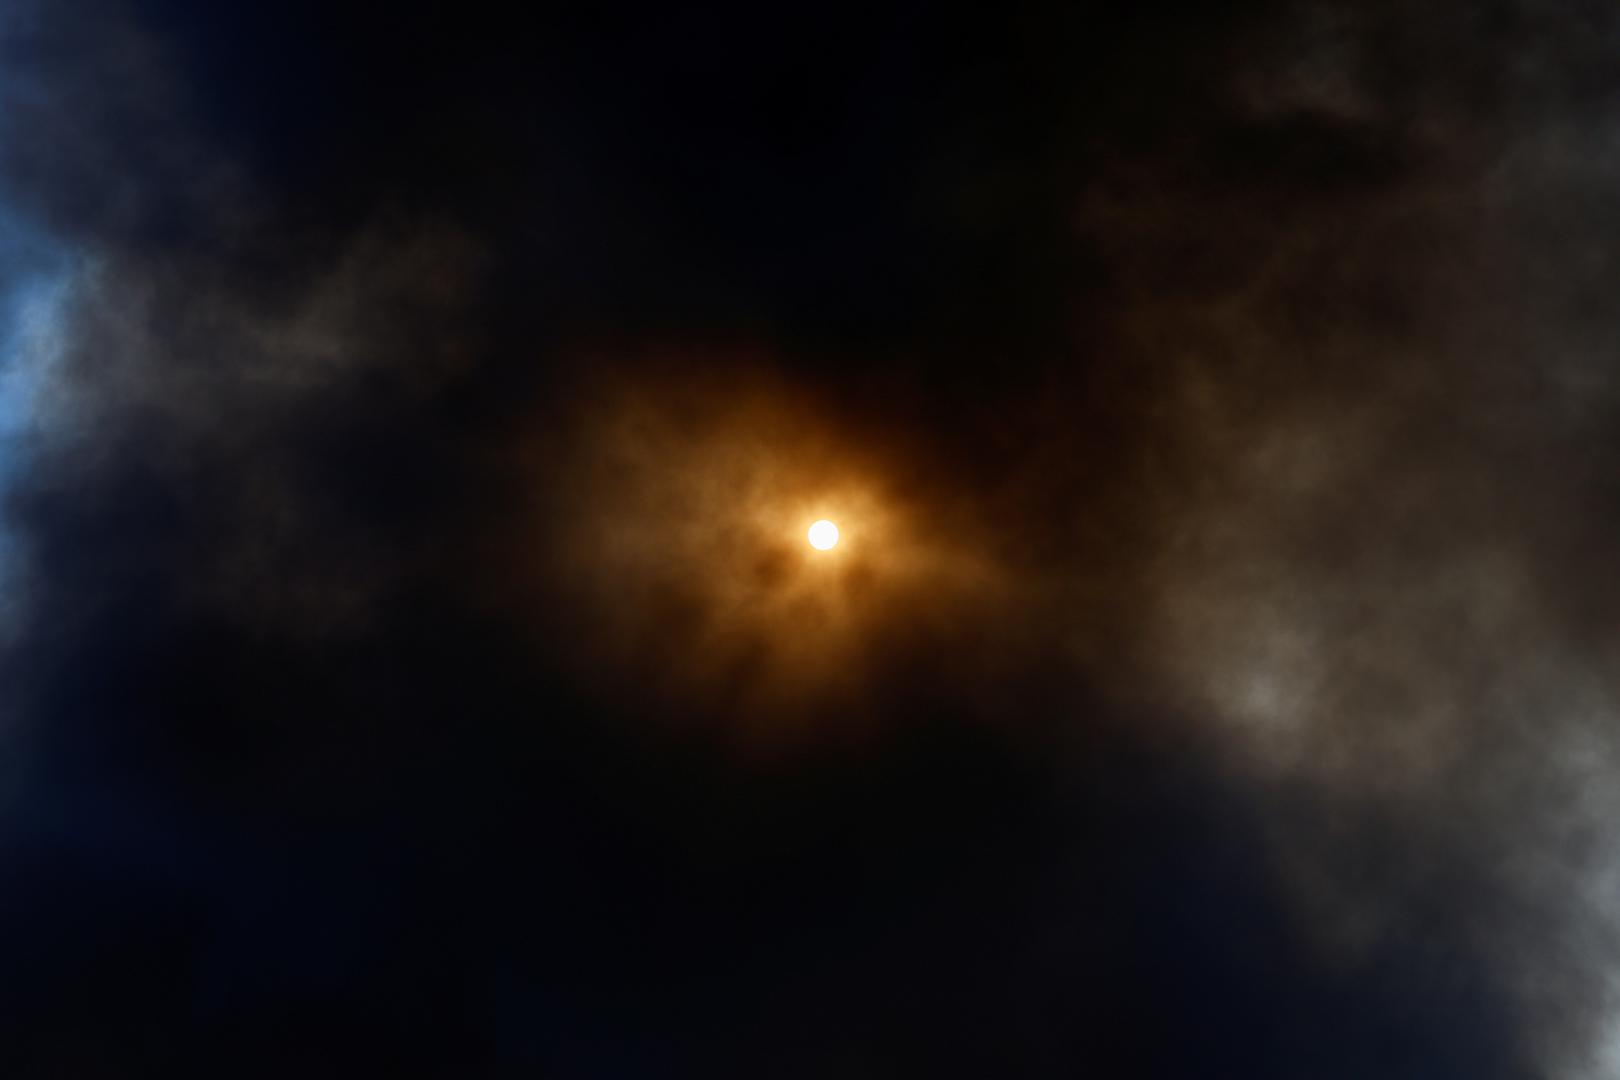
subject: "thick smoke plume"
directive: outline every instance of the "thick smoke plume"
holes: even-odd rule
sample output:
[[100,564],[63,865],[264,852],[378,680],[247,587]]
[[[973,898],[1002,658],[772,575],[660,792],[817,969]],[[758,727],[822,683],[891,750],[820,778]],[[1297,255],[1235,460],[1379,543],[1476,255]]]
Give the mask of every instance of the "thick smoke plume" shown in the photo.
[[[406,6],[384,18],[317,5],[17,3],[0,15],[0,856],[0,1057],[9,1075],[337,1074],[362,1068],[451,1074],[1606,1077],[1620,1072],[1620,852],[1608,833],[1620,805],[1620,578],[1609,571],[1615,527],[1620,143],[1614,16],[1582,3],[1275,5],[1115,10],[513,13]],[[834,553],[810,551],[803,527],[825,515],[845,533]]]

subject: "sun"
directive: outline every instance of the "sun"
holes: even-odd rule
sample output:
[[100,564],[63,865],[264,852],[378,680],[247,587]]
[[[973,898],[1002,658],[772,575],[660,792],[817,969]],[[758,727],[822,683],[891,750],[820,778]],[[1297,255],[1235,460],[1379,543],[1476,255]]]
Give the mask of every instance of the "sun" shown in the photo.
[[832,548],[839,542],[839,531],[836,525],[828,520],[823,519],[815,522],[808,529],[808,541],[812,547],[824,551]]

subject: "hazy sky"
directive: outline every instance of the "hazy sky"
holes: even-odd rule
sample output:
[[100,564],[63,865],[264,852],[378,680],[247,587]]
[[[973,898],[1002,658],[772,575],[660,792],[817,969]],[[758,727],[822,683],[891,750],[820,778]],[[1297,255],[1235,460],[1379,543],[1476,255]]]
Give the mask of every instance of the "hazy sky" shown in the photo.
[[[1620,1074],[1620,444],[1620,21],[1602,3],[547,6],[0,0],[0,1069],[9,1077],[253,1076],[1422,1078],[1603,1080]],[[836,550],[811,550],[804,529],[823,516],[841,527]]]

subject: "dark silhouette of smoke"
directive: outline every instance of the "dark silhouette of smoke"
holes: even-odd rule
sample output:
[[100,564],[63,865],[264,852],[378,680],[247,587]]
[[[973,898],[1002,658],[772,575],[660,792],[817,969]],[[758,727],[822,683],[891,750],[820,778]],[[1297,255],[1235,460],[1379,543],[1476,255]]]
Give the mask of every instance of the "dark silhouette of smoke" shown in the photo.
[[[496,1075],[1607,1076],[1611,1060],[1617,588],[1606,568],[1614,499],[1612,16],[1579,4],[940,9],[498,11],[491,7],[72,3],[15,3],[0,22],[0,859],[0,1054],[9,1075],[484,1073]],[[848,527],[837,561],[812,562],[795,537],[830,505]]]

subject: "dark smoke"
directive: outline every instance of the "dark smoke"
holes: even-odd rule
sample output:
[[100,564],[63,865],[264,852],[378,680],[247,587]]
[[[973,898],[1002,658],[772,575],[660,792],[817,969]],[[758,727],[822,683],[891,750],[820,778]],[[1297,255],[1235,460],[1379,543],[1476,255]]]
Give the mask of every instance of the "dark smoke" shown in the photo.
[[[1581,3],[1209,5],[555,10],[13,0],[0,14],[0,1043],[6,1075],[1076,1076],[1606,1078],[1620,1068],[1613,1012],[1620,860],[1606,828],[1620,808],[1620,578],[1609,572],[1620,460],[1614,283],[1620,157],[1614,15]],[[815,516],[843,518],[839,561],[811,561],[798,537]]]

